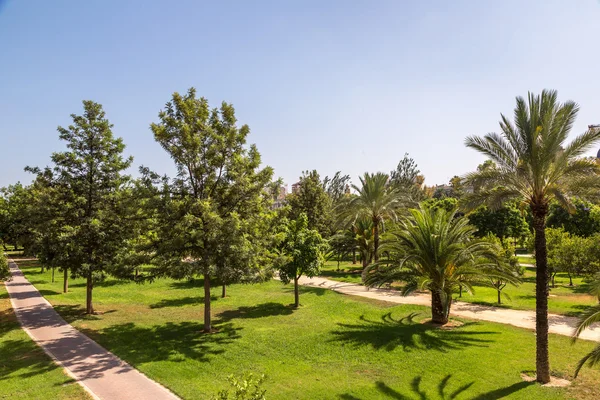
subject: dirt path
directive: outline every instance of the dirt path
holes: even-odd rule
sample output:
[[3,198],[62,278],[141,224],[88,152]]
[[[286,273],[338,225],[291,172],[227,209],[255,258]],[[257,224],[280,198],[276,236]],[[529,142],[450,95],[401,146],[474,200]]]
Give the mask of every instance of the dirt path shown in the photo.
[[[303,277],[299,281],[301,285],[330,289],[340,293],[401,304],[411,304],[427,306],[431,306],[431,300],[429,294],[417,294],[403,297],[397,290],[379,289],[369,289],[362,285],[340,282],[318,277],[311,278]],[[535,312],[531,311],[507,309],[480,305],[459,301],[452,304],[451,314],[462,317],[512,325],[517,327],[535,330]],[[571,336],[578,321],[577,317],[570,317],[553,314],[549,314],[549,332],[560,335]],[[586,330],[580,335],[581,339],[600,341],[600,326],[596,325],[592,328]]]
[[13,261],[9,263],[13,279],[5,284],[9,294],[13,308],[24,330],[60,365],[95,399],[128,400],[140,399],[171,400],[179,398],[162,386],[147,377],[81,333],[64,321],[33,285],[26,278]]

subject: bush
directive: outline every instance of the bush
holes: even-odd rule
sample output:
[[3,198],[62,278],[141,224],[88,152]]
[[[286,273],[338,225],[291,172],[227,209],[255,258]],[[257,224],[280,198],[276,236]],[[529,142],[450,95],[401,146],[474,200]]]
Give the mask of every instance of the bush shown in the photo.
[[265,374],[261,375],[256,379],[252,373],[250,373],[238,378],[231,375],[227,378],[227,380],[232,388],[220,391],[217,396],[213,397],[213,400],[266,400],[265,394],[266,390],[260,389],[265,379]]
[[8,266],[8,261],[2,250],[0,250],[0,281],[8,280],[11,276],[9,267]]

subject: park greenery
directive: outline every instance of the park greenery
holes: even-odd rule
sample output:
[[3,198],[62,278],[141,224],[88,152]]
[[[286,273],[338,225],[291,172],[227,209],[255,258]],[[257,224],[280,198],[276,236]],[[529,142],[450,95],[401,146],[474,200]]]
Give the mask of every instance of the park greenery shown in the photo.
[[[295,192],[287,196],[282,206],[273,207],[281,194],[282,179],[274,179],[272,168],[262,166],[259,150],[249,142],[250,127],[238,124],[233,106],[225,102],[214,108],[192,88],[183,94],[174,93],[150,127],[156,141],[172,159],[177,174],[170,177],[141,166],[136,177],[127,174],[134,158],[125,155],[125,143],[112,135],[112,126],[99,103],[83,101],[83,113],[71,115],[72,125],[57,128],[65,149],[51,155],[51,166],[26,168],[34,176],[30,185],[16,183],[0,190],[0,241],[6,251],[9,247],[35,257],[38,261],[21,263],[30,281],[46,289],[51,302],[63,316],[124,359],[188,397],[189,383],[172,383],[165,369],[177,357],[197,359],[206,350],[213,364],[225,346],[240,336],[231,321],[238,318],[257,344],[271,338],[262,351],[277,343],[294,343],[286,352],[292,364],[310,345],[322,350],[341,378],[353,356],[375,362],[369,351],[386,346],[377,336],[394,340],[401,333],[419,336],[418,343],[399,343],[391,347],[398,356],[407,358],[406,348],[461,347],[485,340],[485,326],[467,322],[455,333],[444,332],[455,298],[507,307],[536,309],[536,337],[529,342],[518,329],[494,326],[494,330],[527,343],[510,349],[520,360],[519,348],[534,357],[537,382],[550,382],[552,340],[548,334],[548,311],[571,311],[569,306],[549,304],[549,294],[578,288],[589,298],[600,299],[600,204],[600,167],[583,154],[600,140],[600,130],[593,128],[567,141],[579,109],[575,102],[560,103],[554,90],[517,98],[513,121],[501,114],[500,133],[468,137],[465,144],[489,158],[464,177],[454,176],[447,185],[427,186],[415,160],[405,153],[391,173],[365,172],[355,185],[342,170],[324,178],[315,170],[302,172]],[[300,278],[320,275],[363,285],[398,289],[404,296],[420,290],[431,294],[430,318],[423,324],[425,309],[400,306],[386,314],[385,306],[301,287]],[[267,380],[229,378],[231,385],[261,399],[266,395],[261,385],[288,395],[276,382],[291,379],[290,372],[273,364],[266,368]],[[140,351],[140,334],[159,347],[161,338],[178,353],[161,356],[164,365],[151,367]],[[144,318],[142,328],[126,323],[130,311],[137,312],[182,306],[181,313],[151,312],[174,331],[169,332]],[[575,366],[575,354],[582,360],[575,368],[600,362],[600,348],[588,353],[555,354],[557,364]],[[600,309],[580,301],[581,330],[600,319]],[[333,345],[313,341],[317,334],[347,343],[349,354],[334,354]],[[292,338],[275,331],[286,315],[299,330]],[[256,359],[233,345],[240,364],[250,370]],[[0,281],[10,276],[5,256],[0,252]],[[533,252],[532,266],[522,266],[516,254]],[[200,330],[192,317],[198,304],[202,304],[203,318]],[[294,302],[287,307],[285,286],[293,282]],[[507,293],[520,290],[529,297],[525,305]],[[230,398],[227,389],[207,385],[222,398]],[[252,319],[272,318],[268,330]],[[498,380],[509,368],[503,366],[489,377]],[[174,287],[185,291],[189,297],[174,299]],[[177,340],[192,342],[197,350],[185,350]],[[481,347],[470,355],[474,363],[483,358]],[[97,309],[115,309],[115,314],[98,315]],[[77,312],[78,301],[85,304],[83,315]],[[385,373],[397,385],[408,384]],[[85,287],[85,298],[72,288]],[[360,317],[362,324],[353,326],[353,317]],[[62,272],[62,282],[57,281],[55,271]],[[326,386],[323,381],[307,391]],[[534,397],[542,394],[526,388]],[[329,305],[318,300],[325,295]],[[235,370],[239,377],[248,371]]]

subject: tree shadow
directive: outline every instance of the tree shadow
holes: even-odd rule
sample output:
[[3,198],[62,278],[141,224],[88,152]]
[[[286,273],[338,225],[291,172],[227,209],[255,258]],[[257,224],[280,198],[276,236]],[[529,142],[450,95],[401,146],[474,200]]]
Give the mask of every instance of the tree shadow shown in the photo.
[[[410,384],[410,389],[411,393],[405,394],[381,381],[375,382],[375,386],[379,394],[378,398],[398,400],[412,400],[416,398],[420,400],[452,400],[464,395],[475,384],[475,380],[456,387],[451,383],[452,375],[448,374],[437,383],[436,393],[432,394],[427,392],[421,388],[422,378],[420,375],[413,378]],[[534,384],[534,382],[528,382],[522,381],[506,387],[493,390],[471,397],[474,400],[496,400],[504,398],[518,391]],[[340,399],[347,400],[361,400],[361,398],[347,393],[339,396]]]
[[178,362],[187,359],[192,359],[197,361],[206,362],[210,360],[212,356],[224,353],[227,345],[240,337],[239,332],[242,328],[236,327],[231,323],[215,324],[216,329],[214,333],[206,334],[202,332],[203,325],[195,322],[187,322],[175,323],[169,322],[162,325],[149,326],[139,326],[132,323],[125,323],[105,328],[100,331],[90,331],[85,333],[94,338],[100,343],[122,358],[135,365],[152,362],[168,360]]
[[35,376],[59,368],[43,352],[32,340],[2,340],[0,343],[0,358],[2,361],[0,371],[0,380],[4,380],[10,378],[16,378],[23,379]]
[[338,324],[339,329],[332,332],[334,336],[332,340],[349,344],[358,347],[366,345],[370,345],[376,350],[392,351],[400,346],[404,351],[417,350],[427,350],[431,349],[444,352],[469,346],[478,346],[482,347],[494,340],[484,338],[487,336],[497,334],[497,332],[486,331],[482,332],[474,332],[466,330],[471,326],[481,325],[476,322],[466,322],[462,326],[451,329],[444,329],[432,324],[415,322],[414,319],[419,313],[412,313],[402,318],[394,319],[391,312],[381,315],[380,321],[370,320],[362,316],[358,319],[362,322],[355,324]]
[[[151,304],[149,307],[152,309],[171,307],[179,307],[189,305],[199,305],[204,303],[204,296],[189,296],[187,297],[178,298],[170,299],[164,299],[157,303]],[[211,296],[211,301],[219,300],[217,296]]]
[[217,315],[220,322],[226,322],[235,319],[252,319],[273,316],[288,315],[292,314],[294,310],[292,307],[284,305],[280,303],[268,302],[253,306],[244,306],[236,309],[223,311]]
[[108,314],[118,311],[116,310],[110,310],[101,312],[101,314],[91,315],[86,313],[85,307],[78,305],[56,305],[53,307],[63,319],[70,324],[76,321],[93,321],[102,319],[100,315]]
[[[94,288],[99,287],[110,287],[124,285],[129,284],[132,282],[128,280],[114,280],[110,279],[105,281],[94,282]],[[69,285],[69,287],[74,288],[86,287],[86,283],[84,282],[82,283],[78,283]]]

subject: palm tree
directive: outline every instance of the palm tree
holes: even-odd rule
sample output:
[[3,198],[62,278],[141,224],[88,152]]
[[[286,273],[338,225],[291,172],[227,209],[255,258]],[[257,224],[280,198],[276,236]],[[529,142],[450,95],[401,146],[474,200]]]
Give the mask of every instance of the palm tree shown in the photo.
[[356,196],[349,197],[344,203],[340,204],[338,210],[342,219],[350,223],[362,218],[369,218],[373,224],[373,244],[374,258],[377,263],[379,256],[380,229],[384,229],[384,221],[387,217],[396,221],[398,208],[406,204],[408,199],[407,195],[397,188],[388,184],[389,175],[379,172],[374,174],[366,173],[360,178],[361,187],[352,184],[352,188],[357,192]]
[[[578,325],[573,336],[573,341],[576,341],[582,332],[591,325],[600,321],[600,304],[591,308],[581,315]],[[578,362],[574,376],[576,378],[580,370],[586,363],[591,367],[600,362],[600,345],[599,345]],[[591,294],[598,294],[598,289],[600,286],[600,279],[597,274],[591,285],[592,287]]]
[[355,243],[360,252],[364,269],[371,262],[374,252],[374,227],[371,219],[362,217],[356,220],[352,226],[352,230],[355,236]]
[[404,218],[398,225],[398,230],[390,233],[390,240],[385,243],[384,248],[391,253],[390,261],[382,261],[369,266],[365,273],[365,283],[369,286],[379,286],[396,281],[406,282],[401,294],[407,295],[417,290],[430,290],[432,299],[432,322],[442,324],[448,323],[453,291],[463,288],[470,293],[474,292],[471,283],[477,278],[482,278],[491,268],[496,258],[497,249],[493,243],[473,238],[476,228],[468,224],[467,217],[456,217],[456,210],[422,208],[410,210],[410,216]]
[[567,144],[566,141],[580,107],[570,100],[562,104],[557,101],[557,91],[544,90],[541,95],[528,94],[527,100],[517,96],[513,123],[502,114],[500,123],[501,133],[490,133],[482,137],[474,136],[466,138],[466,145],[489,157],[497,166],[468,174],[465,178],[466,183],[479,189],[465,200],[464,205],[468,210],[484,202],[495,209],[507,200],[517,199],[529,206],[533,216],[533,226],[535,233],[536,278],[536,365],[538,382],[547,383],[550,379],[548,348],[548,272],[545,228],[549,202],[554,198],[567,210],[573,210],[571,196],[578,195],[585,196],[587,191],[596,191],[600,186],[599,171],[596,162],[582,157],[586,150],[600,139],[600,129],[590,129]]

